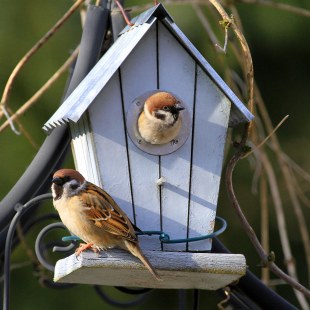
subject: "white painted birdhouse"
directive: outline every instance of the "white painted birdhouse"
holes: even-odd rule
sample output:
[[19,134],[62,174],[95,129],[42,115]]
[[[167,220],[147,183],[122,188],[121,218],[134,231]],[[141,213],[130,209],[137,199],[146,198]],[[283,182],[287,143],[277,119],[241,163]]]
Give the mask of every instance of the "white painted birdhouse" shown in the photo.
[[[190,238],[212,233],[214,228],[227,128],[241,122],[249,122],[253,116],[175,24],[161,4],[139,15],[133,20],[134,26],[124,28],[117,40],[80,84],[45,125],[44,130],[49,131],[65,122],[70,123],[76,168],[90,181],[104,188],[142,231],[164,231],[173,239]],[[55,278],[60,281],[104,284],[158,287],[187,288],[191,287],[216,289],[236,280],[245,273],[245,261],[243,255],[224,255],[222,260],[207,253],[191,253],[187,251],[211,251],[211,239],[189,243],[161,244],[157,236],[140,236],[141,247],[161,274],[164,281],[157,283],[143,266],[130,261],[122,264],[122,274],[136,272],[136,276],[118,277],[116,269],[103,259],[99,264],[102,268],[102,277],[98,276],[98,266],[86,260],[93,254],[87,254],[85,264],[89,273],[92,267],[97,274],[97,280],[91,280],[81,270],[83,263],[78,264],[67,261],[60,267]],[[186,110],[181,111],[182,127],[177,137],[168,143],[161,145],[153,145],[144,141],[137,130],[137,120],[149,95],[162,90],[167,91],[175,96]],[[203,281],[208,273],[214,272],[212,281]],[[74,277],[74,269],[80,276]],[[105,273],[112,270],[110,277]]]

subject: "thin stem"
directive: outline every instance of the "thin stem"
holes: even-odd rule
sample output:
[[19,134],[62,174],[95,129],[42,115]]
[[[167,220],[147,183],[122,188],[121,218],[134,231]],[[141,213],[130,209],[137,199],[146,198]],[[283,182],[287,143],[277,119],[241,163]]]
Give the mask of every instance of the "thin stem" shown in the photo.
[[[78,47],[61,67],[57,70],[54,74],[37,92],[25,103],[10,117],[10,120],[13,121],[15,120],[29,109],[33,104],[37,102],[40,97],[55,83],[64,72],[66,72],[69,67],[75,60],[78,54]],[[8,120],[7,119],[0,127],[0,133],[6,129],[9,125],[10,124]]]
[[269,139],[282,125],[287,119],[289,116],[290,115],[286,115],[280,122],[271,132],[267,137],[257,145],[249,152],[245,154],[243,158],[245,158],[252,154],[254,152],[266,143]]
[[[293,288],[297,290],[296,295],[303,309],[307,309],[308,305],[307,302],[302,294],[306,295],[309,299],[310,295],[310,291],[296,281],[293,277],[296,277],[296,272],[294,264],[291,261],[288,265],[289,272],[294,276],[292,277],[286,274],[270,260],[259,241],[253,229],[247,220],[241,209],[238,201],[235,195],[233,187],[232,176],[235,167],[238,161],[245,155],[243,149],[247,141],[249,134],[250,125],[246,125],[244,129],[242,138],[235,153],[228,164],[225,177],[226,185],[229,198],[249,238],[263,262],[267,266],[271,266],[270,270],[277,275],[289,283]],[[249,100],[248,107],[252,113],[254,109],[254,84],[253,65],[251,55],[246,41],[241,31],[236,24],[233,18],[228,15],[217,0],[209,0],[221,15],[223,19],[223,23],[228,23],[236,35],[241,46],[243,54],[243,58],[245,66],[244,70],[247,84],[247,92]],[[284,251],[286,251],[286,257],[292,257],[291,254],[286,230],[284,234],[285,226],[284,217],[280,216],[278,219],[279,227],[283,226],[284,230],[281,228],[283,238],[282,239],[282,245],[284,241]],[[277,201],[281,201],[279,195],[277,195],[277,191],[273,191],[273,194]],[[274,181],[273,174],[269,174],[268,179]],[[272,169],[267,169],[267,171],[272,172]],[[274,186],[270,187],[274,189],[278,187]],[[268,163],[267,158],[265,161]],[[271,132],[273,128],[269,131]]]
[[[6,84],[2,97],[0,105],[6,105],[14,82],[17,76],[21,70],[33,55],[51,38],[68,19],[78,8],[85,0],[77,0],[71,7],[63,16],[62,18],[58,20],[56,24],[33,46],[22,58],[18,63],[12,72]],[[0,112],[0,117],[2,116]]]
[[[216,0],[208,0],[216,9],[223,18],[223,24],[229,24],[229,26],[234,32],[240,44],[242,50],[243,56],[245,63],[245,77],[247,84],[248,104],[248,108],[252,113],[254,110],[254,74],[253,63],[249,47],[245,38],[242,32],[238,27],[233,18],[228,15],[220,3]],[[251,125],[249,122],[245,127],[242,138],[241,145],[244,145],[248,137]]]
[[21,134],[15,127],[15,126],[5,105],[2,105],[0,106],[3,112],[3,113],[7,119],[8,122],[11,129],[16,135],[20,135]]
[[129,19],[123,7],[118,0],[114,0],[118,7],[127,25],[131,27],[134,25]]
[[[28,141],[34,148],[35,149],[39,149],[39,147],[37,143],[36,143],[31,135],[24,127],[21,122],[17,119],[15,120],[19,128],[19,130],[21,133]],[[11,116],[13,113],[9,106],[6,106],[7,109]]]
[[[290,170],[286,155],[284,156],[279,142],[276,135],[271,135],[270,139],[272,146],[272,148],[277,158],[290,199],[296,216],[298,221],[298,227],[300,231],[303,243],[304,248],[306,253],[306,258],[309,278],[308,281],[310,281],[310,245],[309,232],[306,224],[304,215],[303,215],[296,191],[294,187]],[[265,125],[268,131],[272,131],[273,127],[268,113],[264,103],[257,90],[257,95],[258,105],[261,114],[264,119]]]
[[208,36],[209,40],[211,40],[211,41],[214,46],[219,45],[219,42],[212,29],[210,24],[208,20],[200,8],[198,4],[193,3],[192,6],[194,10],[195,13],[200,21],[206,32]]
[[243,153],[238,152],[233,155],[227,166],[225,177],[225,181],[228,195],[232,204],[241,223],[249,238],[257,252],[262,261],[262,263],[268,265],[269,269],[277,276],[284,280],[294,288],[299,291],[303,294],[308,298],[310,298],[310,291],[293,278],[285,273],[274,263],[268,260],[268,256],[261,245],[253,229],[247,220],[240,207],[238,200],[235,195],[232,179],[232,175],[235,167],[237,163],[240,159]]
[[278,9],[284,10],[289,12],[292,13],[307,17],[310,17],[310,11],[306,9],[283,3],[276,2],[269,0],[238,0],[236,1],[248,4],[254,4],[263,5],[271,7]]
[[[268,197],[267,184],[266,177],[265,173],[262,173],[260,181],[260,193],[261,215],[261,243],[266,253],[270,253],[269,244],[269,222],[268,201]],[[270,276],[270,272],[268,268],[263,268],[262,271],[262,281],[267,285],[269,284]]]

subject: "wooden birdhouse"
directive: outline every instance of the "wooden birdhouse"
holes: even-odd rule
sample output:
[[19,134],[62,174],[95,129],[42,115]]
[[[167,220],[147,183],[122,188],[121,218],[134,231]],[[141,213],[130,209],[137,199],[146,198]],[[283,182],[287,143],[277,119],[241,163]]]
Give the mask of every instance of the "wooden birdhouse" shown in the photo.
[[[214,229],[225,142],[228,126],[233,126],[241,122],[249,122],[253,116],[181,31],[161,4],[141,14],[133,20],[134,26],[125,28],[112,46],[45,125],[44,130],[49,131],[65,122],[69,122],[72,135],[72,144],[76,167],[88,181],[95,183],[106,190],[139,228],[144,231],[163,231],[173,239],[184,239],[202,236],[212,233]],[[58,262],[55,275],[56,281],[128,286],[171,288],[194,288],[215,289],[225,286],[245,274],[245,261],[244,256],[204,253],[211,250],[212,239],[190,242],[162,244],[156,236],[141,236],[139,239],[143,250],[164,280],[156,281],[140,263],[130,254],[115,250],[101,254],[102,260],[92,253],[85,253],[77,260],[74,255]],[[167,143],[154,145],[143,140],[137,128],[137,120],[148,97],[160,91],[171,93],[185,109],[181,111],[182,125],[176,137]]]

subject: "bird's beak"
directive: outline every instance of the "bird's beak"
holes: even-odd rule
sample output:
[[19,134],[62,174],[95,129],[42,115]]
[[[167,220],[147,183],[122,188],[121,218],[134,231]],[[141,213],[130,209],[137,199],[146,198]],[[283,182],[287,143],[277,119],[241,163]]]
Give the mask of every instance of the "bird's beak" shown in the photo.
[[57,185],[62,185],[63,183],[63,179],[58,177],[52,179],[52,183],[55,183]]
[[176,106],[175,104],[175,109],[177,112],[181,111],[185,109],[184,107],[178,104]]

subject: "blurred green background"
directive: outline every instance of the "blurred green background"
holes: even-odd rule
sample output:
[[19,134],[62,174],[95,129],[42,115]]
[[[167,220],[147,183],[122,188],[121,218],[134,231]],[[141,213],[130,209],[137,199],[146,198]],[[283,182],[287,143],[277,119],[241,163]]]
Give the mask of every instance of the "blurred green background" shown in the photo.
[[[278,132],[279,139],[284,151],[309,173],[310,169],[309,153],[310,149],[310,101],[310,59],[310,18],[259,5],[239,4],[237,6],[244,28],[244,32],[252,53],[256,80],[275,126],[285,115],[290,114],[289,118]],[[0,19],[0,84],[2,92],[11,72],[19,60],[34,44],[64,13],[73,3],[68,0],[40,1],[36,0],[22,1],[10,0],[1,0]],[[80,16],[77,12],[56,35],[30,61],[17,78],[8,104],[14,112],[57,70],[79,43],[81,32]],[[32,267],[28,266],[12,272],[11,309],[63,309],[65,300],[67,309],[97,308],[114,309],[102,302],[91,287],[80,285],[68,290],[54,290],[40,286]],[[17,136],[8,128],[0,134],[1,159],[0,166],[0,200],[4,197],[23,173],[37,152],[37,148],[33,146],[22,136]],[[210,42],[191,5],[166,5],[175,21],[211,64],[222,74],[222,70],[219,59]],[[38,148],[46,137],[41,128],[57,108],[62,96],[66,79],[65,74],[20,120],[25,128],[31,135]],[[218,214],[228,219],[228,229],[220,238],[233,252],[245,254],[251,270],[259,275],[261,270],[257,267],[259,260],[244,233],[226,197],[223,185],[219,200]],[[241,204],[250,222],[259,234],[260,222],[259,197],[251,192],[253,173],[248,160],[240,162],[234,174],[234,184]],[[300,281],[307,286],[307,276],[304,271],[305,259],[300,237],[288,198],[284,196],[285,211],[293,253],[298,268]],[[178,292],[167,290],[153,292],[142,306],[131,309],[176,309],[178,305]],[[275,218],[274,208],[270,203],[270,230],[271,248],[276,252],[278,265],[284,267]],[[216,304],[220,300],[214,292],[204,292],[201,297],[201,304],[215,310]],[[207,6],[201,6],[202,10],[213,19],[212,27],[223,43],[223,31],[216,22],[221,19],[209,13]],[[277,286],[277,291],[291,302],[297,305],[294,293],[285,285]],[[13,263],[28,261],[23,247],[19,246],[14,252],[12,259]],[[306,0],[281,1],[310,10],[310,2]],[[136,0],[126,2],[126,7],[150,3]],[[235,66],[234,59],[229,53],[223,56],[230,66]],[[33,231],[26,237],[31,247],[37,231]],[[192,291],[186,292],[188,307],[192,301]],[[309,184],[303,182],[302,189],[309,195]],[[305,208],[304,213],[308,223],[310,219],[309,208]],[[72,166],[72,159],[68,157],[67,166]],[[118,294],[113,288],[109,288],[110,294]],[[280,186],[284,184],[278,174]],[[45,209],[52,210],[51,205],[47,205]],[[121,293],[120,298],[128,298]]]

